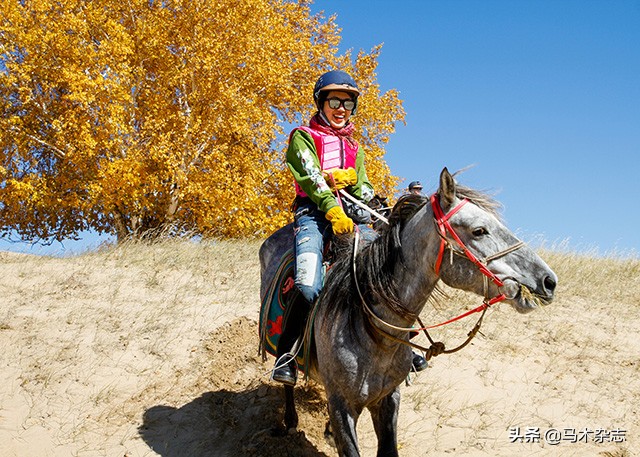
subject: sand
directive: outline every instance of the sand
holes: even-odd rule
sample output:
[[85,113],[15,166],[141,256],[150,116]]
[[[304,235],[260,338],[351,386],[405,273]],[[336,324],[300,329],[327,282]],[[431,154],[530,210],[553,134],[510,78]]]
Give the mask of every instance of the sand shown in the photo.
[[[168,245],[143,255],[135,249],[122,249],[70,258],[41,258],[0,252],[0,456],[166,456],[332,456],[337,454],[323,434],[327,417],[322,388],[310,382],[297,389],[299,429],[282,438],[271,433],[282,416],[282,389],[267,378],[274,360],[263,362],[257,353],[259,272],[256,243],[214,245],[179,251]],[[640,308],[637,296],[601,294],[602,299],[568,292],[561,279],[555,303],[539,311],[521,316],[507,306],[498,306],[488,312],[480,335],[461,352],[432,359],[430,368],[410,379],[410,385],[403,385],[399,425],[400,454],[406,456],[640,456],[640,341],[638,337]],[[359,441],[364,456],[375,456],[376,441],[367,412],[358,423]],[[460,343],[475,321],[470,319],[435,334],[449,345]],[[429,309],[422,318],[431,322],[446,316],[447,311]]]

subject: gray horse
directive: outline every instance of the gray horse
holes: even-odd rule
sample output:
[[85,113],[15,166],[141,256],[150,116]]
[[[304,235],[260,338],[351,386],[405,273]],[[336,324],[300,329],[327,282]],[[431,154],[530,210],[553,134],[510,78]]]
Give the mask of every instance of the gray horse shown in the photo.
[[[355,424],[365,408],[370,411],[378,442],[378,456],[397,456],[397,422],[400,400],[399,386],[408,376],[412,362],[409,334],[426,302],[440,280],[452,287],[476,293],[484,298],[485,303],[502,300],[523,314],[552,301],[557,281],[556,275],[535,252],[523,244],[501,223],[496,214],[497,203],[479,192],[459,186],[446,168],[441,172],[438,192],[430,200],[420,196],[404,196],[394,207],[388,228],[375,240],[359,250],[336,261],[327,275],[324,289],[318,300],[312,335],[314,351],[311,358],[310,375],[324,386],[328,400],[329,422],[340,456],[359,456]],[[292,229],[290,225],[278,230],[260,248],[261,272],[261,291],[263,296],[272,281],[282,254],[292,247]],[[285,427],[290,428],[298,426],[293,398],[293,387],[285,385]]]

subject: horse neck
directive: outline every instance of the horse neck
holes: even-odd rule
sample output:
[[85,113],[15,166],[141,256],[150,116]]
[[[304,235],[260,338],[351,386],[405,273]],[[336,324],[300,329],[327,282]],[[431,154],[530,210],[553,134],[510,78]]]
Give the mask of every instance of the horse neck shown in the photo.
[[430,205],[426,205],[414,215],[404,228],[401,235],[402,266],[395,269],[394,282],[399,285],[398,296],[407,310],[417,315],[421,311],[434,289],[439,279],[434,268],[439,249],[441,239],[437,232],[433,219],[433,213]]

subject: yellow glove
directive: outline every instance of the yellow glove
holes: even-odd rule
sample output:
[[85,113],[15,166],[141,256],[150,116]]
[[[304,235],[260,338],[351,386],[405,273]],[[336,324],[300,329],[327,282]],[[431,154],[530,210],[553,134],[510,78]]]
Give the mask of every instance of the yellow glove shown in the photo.
[[333,190],[339,190],[351,185],[356,185],[358,177],[354,168],[348,168],[346,169],[336,169],[329,172],[325,173],[325,179]]
[[339,206],[335,206],[328,210],[325,216],[327,220],[331,222],[333,231],[336,235],[340,234],[344,234],[353,232],[354,228],[354,224],[352,220],[345,213],[343,209]]

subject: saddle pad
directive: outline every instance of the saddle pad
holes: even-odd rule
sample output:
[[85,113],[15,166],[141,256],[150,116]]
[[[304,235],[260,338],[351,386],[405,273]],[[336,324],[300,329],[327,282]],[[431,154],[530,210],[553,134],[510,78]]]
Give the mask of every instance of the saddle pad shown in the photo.
[[[270,354],[275,357],[277,353],[277,347],[280,336],[282,334],[286,309],[294,290],[294,255],[293,250],[289,250],[283,256],[277,271],[271,284],[266,294],[261,300],[260,323],[259,327],[260,335],[260,349],[264,359],[266,359],[266,353]],[[306,375],[307,371],[306,360],[307,356],[306,345],[304,343],[296,358],[298,369]]]

